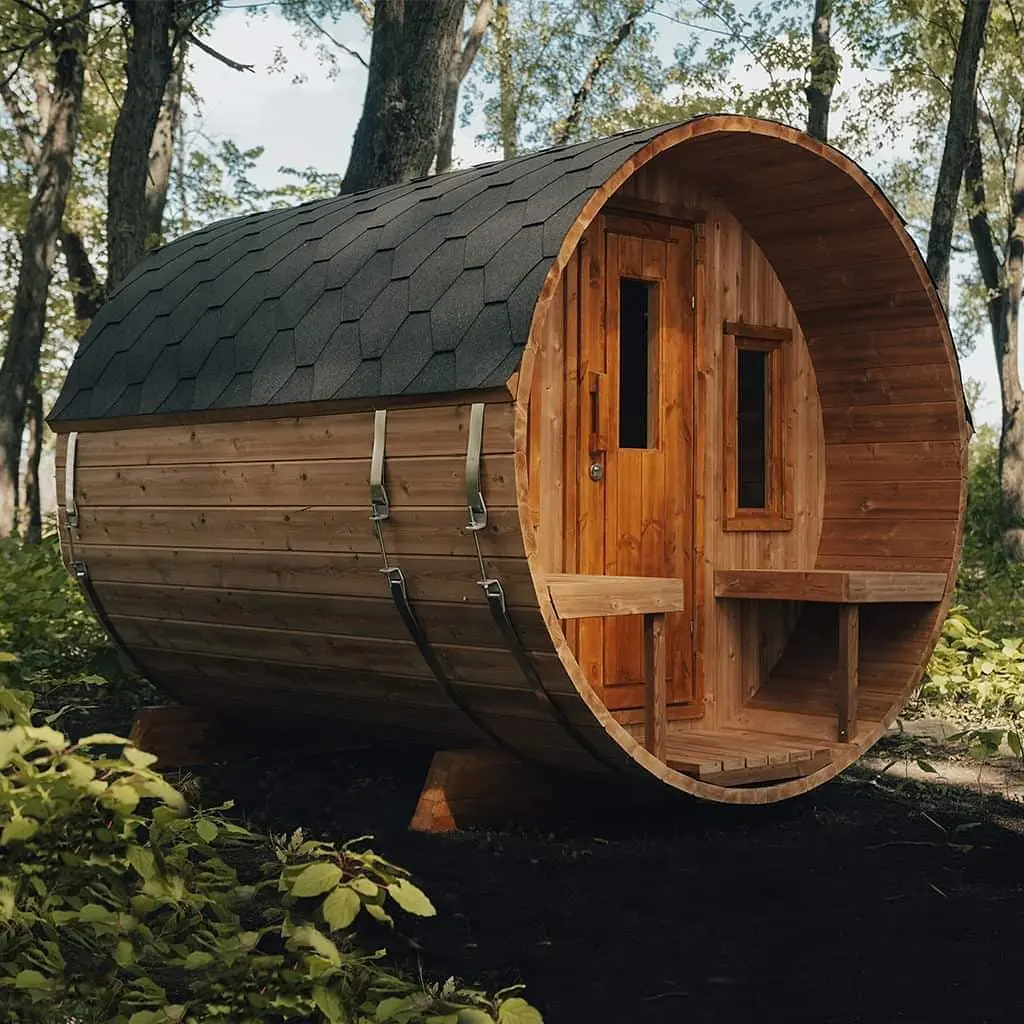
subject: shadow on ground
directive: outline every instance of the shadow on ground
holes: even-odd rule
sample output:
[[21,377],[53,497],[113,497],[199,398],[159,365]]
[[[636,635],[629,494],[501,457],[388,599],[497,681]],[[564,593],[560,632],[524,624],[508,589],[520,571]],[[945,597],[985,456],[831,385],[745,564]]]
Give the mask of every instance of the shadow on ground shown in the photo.
[[338,840],[371,832],[376,850],[413,871],[438,906],[438,919],[416,924],[411,937],[425,949],[423,968],[432,978],[453,975],[495,987],[523,980],[548,1024],[666,1024],[670,1022],[766,1020],[842,1024],[917,1021],[999,1024],[1022,1019],[1021,954],[1024,950],[1024,808],[947,787],[883,780],[857,770],[799,799],[768,807],[728,807],[681,799],[641,809],[609,805],[550,821],[438,836],[411,834],[406,829],[428,759],[379,751],[294,762],[251,761],[214,770],[203,784],[208,797],[230,797],[253,825],[282,833],[301,826],[314,835]]

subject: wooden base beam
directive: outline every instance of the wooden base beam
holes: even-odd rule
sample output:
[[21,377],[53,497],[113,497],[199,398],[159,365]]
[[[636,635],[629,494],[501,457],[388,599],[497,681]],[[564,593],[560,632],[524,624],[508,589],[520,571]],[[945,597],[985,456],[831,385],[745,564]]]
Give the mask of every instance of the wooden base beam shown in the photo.
[[413,831],[442,833],[478,825],[487,825],[518,818],[531,819],[547,814],[576,810],[615,798],[604,781],[572,777],[528,764],[500,750],[464,749],[435,752],[409,827]]
[[838,727],[837,732],[839,742],[849,742],[856,731],[859,664],[859,605],[843,603],[838,605],[838,648],[839,654],[838,691]]

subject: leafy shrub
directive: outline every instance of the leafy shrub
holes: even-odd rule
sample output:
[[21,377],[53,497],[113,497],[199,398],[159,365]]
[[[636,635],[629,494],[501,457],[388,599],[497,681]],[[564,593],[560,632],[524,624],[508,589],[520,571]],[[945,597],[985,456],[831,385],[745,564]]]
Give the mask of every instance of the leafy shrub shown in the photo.
[[950,706],[970,706],[972,714],[1014,723],[1024,717],[1024,638],[1018,637],[997,641],[971,623],[962,605],[951,610],[930,661],[920,692],[922,700],[935,704]]
[[511,989],[491,997],[453,983],[426,987],[387,970],[378,952],[361,949],[356,928],[363,916],[391,926],[394,909],[426,917],[435,910],[405,872],[357,842],[340,846],[307,840],[299,833],[275,843],[272,857],[257,837],[220,813],[230,806],[190,813],[181,794],[151,768],[154,758],[114,735],[96,734],[73,743],[55,728],[31,725],[27,694],[3,687],[0,679],[0,997],[10,1024],[50,1024],[71,1019],[82,1024],[185,1024],[221,1020],[235,1024],[297,1020],[350,1024],[541,1024],[540,1014]]
[[77,735],[101,721],[104,727],[127,725],[135,708],[152,698],[153,690],[123,663],[77,586],[62,563],[55,534],[38,545],[24,545],[14,538],[0,540],[0,648],[18,656],[13,672],[19,685],[33,692],[36,704],[52,724],[59,718],[67,730]]
[[957,600],[967,608],[970,617],[979,627],[999,636],[1014,636],[1024,634],[1024,566],[1008,561],[1001,543],[1000,492],[997,433],[990,427],[982,426],[971,441],[969,463],[969,488],[962,559],[957,582]]

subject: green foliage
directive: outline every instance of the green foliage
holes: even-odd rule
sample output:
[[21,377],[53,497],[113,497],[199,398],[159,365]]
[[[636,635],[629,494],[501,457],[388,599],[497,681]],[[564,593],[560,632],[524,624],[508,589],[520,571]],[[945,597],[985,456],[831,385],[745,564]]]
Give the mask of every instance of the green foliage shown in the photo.
[[969,618],[980,628],[998,636],[1016,636],[1024,630],[1024,565],[1008,561],[1001,542],[998,440],[995,430],[983,425],[971,442],[969,461],[969,491],[962,560],[957,583],[957,600],[966,607]]
[[37,546],[20,544],[15,538],[0,540],[0,648],[17,658],[7,669],[17,685],[32,692],[37,706],[47,715],[50,725],[60,716],[69,716],[66,726],[75,733],[92,726],[90,713],[102,704],[104,723],[127,724],[135,707],[153,694],[149,685],[135,676],[118,655],[61,560],[56,536],[50,536]]
[[997,641],[971,623],[962,607],[957,607],[947,618],[938,644],[931,658],[921,690],[923,700],[950,706],[969,704],[973,713],[992,719],[1014,722],[1024,717],[1024,638],[1018,637]]
[[151,768],[154,758],[114,735],[98,734],[73,742],[50,726],[32,726],[25,695],[0,686],[0,998],[10,1024],[48,1024],[71,1017],[85,1024],[185,1024],[221,1020],[236,1024],[262,1024],[290,1020],[354,1024],[541,1024],[541,1016],[512,989],[489,996],[449,981],[433,987],[403,978],[383,965],[383,951],[367,952],[358,942],[357,925],[365,918],[391,927],[395,910],[430,917],[435,909],[407,874],[356,840],[341,846],[306,839],[301,832],[276,842],[270,857],[260,839],[222,814],[229,806],[190,812],[181,794]]

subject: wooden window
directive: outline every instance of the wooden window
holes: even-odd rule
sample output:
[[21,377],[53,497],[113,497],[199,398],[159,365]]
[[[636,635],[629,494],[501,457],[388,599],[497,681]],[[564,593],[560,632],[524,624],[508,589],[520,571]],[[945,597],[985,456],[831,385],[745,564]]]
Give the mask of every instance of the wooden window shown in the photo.
[[656,424],[658,420],[658,399],[655,391],[656,377],[657,285],[653,282],[623,277],[619,283],[619,448],[644,449],[657,447]]
[[724,488],[725,504],[723,526],[728,530],[786,531],[792,528],[792,475],[788,468],[789,352],[792,332],[785,328],[726,322],[724,326]]

